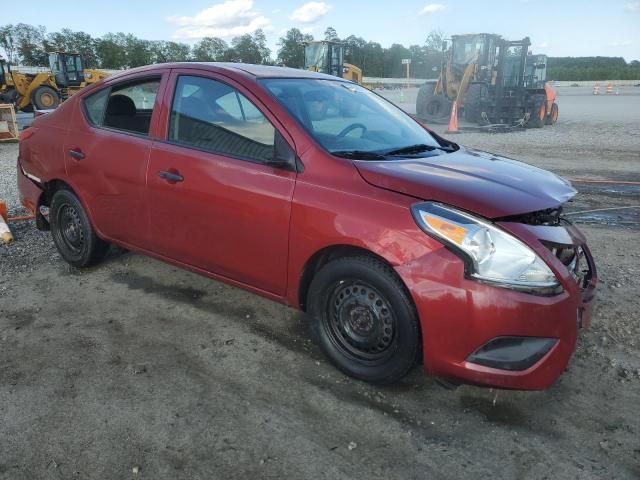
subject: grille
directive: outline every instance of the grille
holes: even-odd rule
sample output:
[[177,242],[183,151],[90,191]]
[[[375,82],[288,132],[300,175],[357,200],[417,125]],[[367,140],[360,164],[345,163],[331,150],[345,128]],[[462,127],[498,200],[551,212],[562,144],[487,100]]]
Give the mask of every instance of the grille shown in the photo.
[[565,265],[580,288],[585,289],[588,285],[591,279],[591,269],[585,253],[581,246],[548,246],[549,250]]

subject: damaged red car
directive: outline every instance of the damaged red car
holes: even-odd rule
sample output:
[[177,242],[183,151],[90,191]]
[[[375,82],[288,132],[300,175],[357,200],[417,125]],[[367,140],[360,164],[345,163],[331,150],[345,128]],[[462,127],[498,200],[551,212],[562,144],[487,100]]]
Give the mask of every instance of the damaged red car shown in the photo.
[[395,382],[421,362],[428,373],[455,382],[514,389],[546,389],[556,381],[570,361],[580,329],[588,325],[595,293],[596,269],[583,235],[562,214],[563,204],[577,193],[567,181],[547,171],[500,156],[460,146],[436,135],[389,102],[359,85],[334,77],[294,69],[238,64],[162,64],[126,71],[80,91],[52,113],[38,117],[22,135],[17,168],[21,203],[36,214],[38,229],[50,229],[59,254],[72,265],[83,268],[99,262],[111,243],[250,290],[307,312],[312,333],[327,356],[344,373],[369,382]]

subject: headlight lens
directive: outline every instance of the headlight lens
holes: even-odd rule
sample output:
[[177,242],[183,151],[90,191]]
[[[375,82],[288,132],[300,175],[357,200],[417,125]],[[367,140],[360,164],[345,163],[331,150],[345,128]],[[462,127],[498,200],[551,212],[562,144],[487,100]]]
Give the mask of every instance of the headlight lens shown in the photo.
[[442,241],[464,258],[467,268],[468,274],[473,278],[514,289],[550,293],[557,291],[559,284],[557,278],[541,258],[530,248],[518,239],[487,221],[441,204],[428,202],[412,206],[412,211],[418,225],[427,233]]

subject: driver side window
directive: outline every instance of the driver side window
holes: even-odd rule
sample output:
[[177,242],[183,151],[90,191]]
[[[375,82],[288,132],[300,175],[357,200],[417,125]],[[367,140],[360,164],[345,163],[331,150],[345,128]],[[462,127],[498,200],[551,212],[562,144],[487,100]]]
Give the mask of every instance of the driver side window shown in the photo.
[[261,162],[265,162],[273,158],[275,129],[262,113],[248,99],[235,89],[221,82],[203,77],[191,76],[179,76],[177,83],[171,111],[168,140],[174,143],[224,155]]

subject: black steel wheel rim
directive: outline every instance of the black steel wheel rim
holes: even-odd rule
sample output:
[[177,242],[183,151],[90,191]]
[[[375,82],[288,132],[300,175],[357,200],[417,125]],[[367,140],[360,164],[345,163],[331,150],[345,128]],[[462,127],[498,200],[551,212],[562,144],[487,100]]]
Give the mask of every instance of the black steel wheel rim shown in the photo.
[[381,360],[390,354],[396,341],[396,321],[389,301],[373,287],[365,282],[357,281],[341,281],[335,287],[329,297],[326,315],[323,323],[326,331],[335,347],[342,353],[359,360],[370,361]]
[[80,216],[75,207],[69,204],[64,204],[58,209],[57,220],[59,237],[67,248],[74,253],[81,253],[85,244],[85,235],[84,230]]

